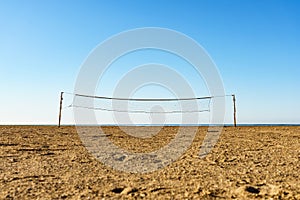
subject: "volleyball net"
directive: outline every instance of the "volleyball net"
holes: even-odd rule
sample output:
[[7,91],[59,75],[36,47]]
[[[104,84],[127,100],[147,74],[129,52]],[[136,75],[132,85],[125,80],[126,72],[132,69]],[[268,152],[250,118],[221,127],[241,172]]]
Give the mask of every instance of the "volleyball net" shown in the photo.
[[61,92],[60,100],[59,117],[59,121],[58,126],[61,126],[62,110],[66,108],[81,109],[106,112],[136,114],[161,115],[182,114],[210,112],[213,99],[223,97],[232,96],[234,101],[234,125],[236,125],[235,112],[235,95],[213,96],[202,97],[180,98],[123,98],[115,97],[97,96],[65,92]]

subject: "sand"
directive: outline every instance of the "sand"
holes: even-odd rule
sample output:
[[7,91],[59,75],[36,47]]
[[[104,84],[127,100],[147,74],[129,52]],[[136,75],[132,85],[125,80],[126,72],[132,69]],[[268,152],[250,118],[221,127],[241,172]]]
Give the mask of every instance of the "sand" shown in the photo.
[[[58,128],[54,126],[0,126],[0,199],[132,199],[222,199],[226,198],[249,199],[257,198],[266,199],[300,199],[300,127],[228,127],[224,128],[218,143],[209,155],[201,160],[198,155],[200,146],[206,133],[207,127],[200,127],[190,148],[176,161],[161,170],[144,174],[129,173],[117,171],[103,164],[93,157],[84,147],[74,127],[66,127]],[[158,134],[152,138],[138,139],[125,134],[117,127],[104,127],[105,132],[114,143],[129,151],[138,152],[152,151],[165,145],[171,140],[178,127],[166,127]],[[140,128],[135,128],[137,132]]]

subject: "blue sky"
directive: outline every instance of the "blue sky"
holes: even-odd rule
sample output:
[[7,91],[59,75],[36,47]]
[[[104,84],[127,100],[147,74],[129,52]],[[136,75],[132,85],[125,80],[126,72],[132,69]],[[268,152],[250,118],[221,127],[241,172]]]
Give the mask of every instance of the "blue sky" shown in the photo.
[[[109,37],[123,31],[135,28],[148,27],[160,27],[172,29],[183,33],[194,39],[206,49],[218,67],[223,80],[226,93],[233,93],[237,95],[238,123],[300,123],[300,95],[299,90],[300,82],[299,78],[300,72],[300,18],[299,14],[300,2],[289,0],[265,0],[241,1],[237,0],[161,1],[134,0],[130,1],[44,1],[30,0],[26,1],[2,0],[0,4],[0,76],[1,82],[0,89],[1,93],[0,104],[0,124],[53,124],[57,122],[59,91],[73,91],[75,81],[81,65],[90,52],[100,43]],[[71,121],[65,118],[66,123]],[[176,66],[179,71],[181,66]],[[230,116],[227,121],[231,121]]]

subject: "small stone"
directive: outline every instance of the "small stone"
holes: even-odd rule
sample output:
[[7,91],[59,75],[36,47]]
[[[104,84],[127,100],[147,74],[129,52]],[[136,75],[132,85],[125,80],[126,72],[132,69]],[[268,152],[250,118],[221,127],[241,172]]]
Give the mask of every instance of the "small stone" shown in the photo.
[[115,159],[118,161],[124,161],[126,158],[126,156],[122,155],[124,156],[119,156],[121,157]]
[[141,193],[140,196],[141,197],[145,197],[147,195],[145,193]]
[[247,186],[245,189],[246,191],[250,193],[257,194],[260,192],[260,189],[252,186]]

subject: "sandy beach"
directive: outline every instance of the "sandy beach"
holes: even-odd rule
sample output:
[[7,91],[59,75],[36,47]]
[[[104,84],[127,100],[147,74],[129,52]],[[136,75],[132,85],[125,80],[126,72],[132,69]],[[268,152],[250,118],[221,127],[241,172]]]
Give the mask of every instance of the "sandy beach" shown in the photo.
[[[200,146],[207,131],[207,127],[199,127],[195,138],[188,151],[176,161],[161,170],[144,174],[129,173],[117,171],[101,163],[90,154],[82,144],[75,127],[65,126],[58,128],[54,126],[0,126],[0,199],[126,199],[130,198],[163,199],[219,199],[224,198],[251,199],[255,198],[262,199],[300,199],[300,126],[244,127],[225,127],[217,144],[210,154],[203,159],[198,156]],[[103,129],[109,139],[122,148],[135,152],[143,152],[152,151],[167,144],[174,135],[179,127],[164,127],[160,133],[151,138],[141,139],[127,135],[117,127],[104,127]],[[133,127],[135,131],[140,131],[140,127]]]

